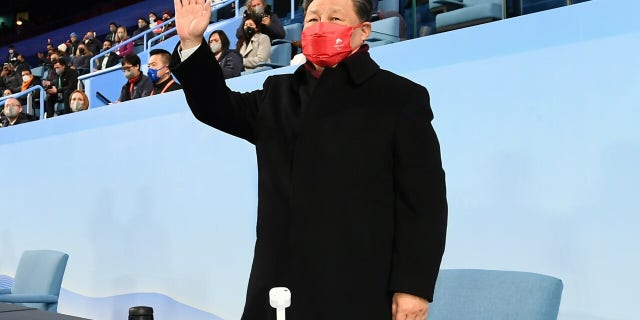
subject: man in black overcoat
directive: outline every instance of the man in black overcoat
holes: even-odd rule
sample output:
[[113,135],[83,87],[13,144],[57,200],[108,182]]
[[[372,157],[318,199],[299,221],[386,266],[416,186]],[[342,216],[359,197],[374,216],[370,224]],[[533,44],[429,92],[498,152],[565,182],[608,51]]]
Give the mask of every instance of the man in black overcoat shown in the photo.
[[[286,287],[291,290],[292,304],[287,310],[287,319],[300,320],[328,319],[407,320],[426,319],[445,245],[447,216],[445,176],[441,161],[439,142],[431,123],[433,118],[427,90],[421,85],[382,69],[371,59],[364,41],[371,33],[371,3],[367,0],[315,0],[305,3],[305,25],[302,39],[303,51],[308,61],[292,74],[273,75],[266,79],[262,89],[247,93],[232,92],[226,85],[221,70],[202,35],[210,19],[210,0],[175,0],[176,24],[180,40],[173,53],[171,69],[181,83],[189,106],[198,120],[222,131],[246,140],[256,146],[258,169],[258,199],[257,238],[242,320],[276,319],[276,312],[269,304],[269,290],[273,287]],[[339,54],[328,51],[339,47]]]

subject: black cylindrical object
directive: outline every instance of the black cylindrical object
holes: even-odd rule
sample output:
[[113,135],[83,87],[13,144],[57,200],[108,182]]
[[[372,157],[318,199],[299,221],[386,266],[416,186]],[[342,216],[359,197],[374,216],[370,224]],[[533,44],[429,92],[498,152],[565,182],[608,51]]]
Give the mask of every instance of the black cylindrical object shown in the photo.
[[154,319],[153,314],[153,308],[148,306],[135,306],[129,308],[129,313],[128,320],[152,320]]

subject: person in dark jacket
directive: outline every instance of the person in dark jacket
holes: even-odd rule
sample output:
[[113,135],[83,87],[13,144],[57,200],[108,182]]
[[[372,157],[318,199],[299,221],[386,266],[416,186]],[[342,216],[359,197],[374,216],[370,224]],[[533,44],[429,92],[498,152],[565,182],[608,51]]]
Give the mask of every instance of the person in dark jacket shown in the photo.
[[121,93],[118,100],[113,103],[117,103],[135,99],[148,96],[150,95],[153,89],[153,84],[149,78],[142,73],[140,69],[141,65],[141,61],[138,55],[134,54],[129,54],[122,59],[121,64],[127,82],[122,86]]
[[153,84],[153,89],[150,95],[159,94],[182,89],[181,85],[175,81],[171,73],[169,66],[171,59],[171,53],[163,49],[154,49],[149,52],[148,69],[147,75]]
[[223,77],[226,79],[240,76],[243,69],[243,58],[238,52],[229,49],[230,42],[225,32],[221,30],[214,30],[209,37],[209,45],[217,60],[223,73]]
[[55,114],[55,105],[60,102],[64,102],[64,109],[61,113],[69,113],[70,109],[69,104],[69,95],[77,88],[78,78],[78,74],[76,70],[70,68],[64,58],[61,57],[57,59],[53,65],[52,75],[51,80],[43,81],[43,85],[46,90],[45,112],[47,118],[53,117]]
[[[120,58],[115,52],[111,51],[104,54],[100,56],[95,60],[94,71],[105,69],[116,65],[120,62]],[[109,40],[104,40],[103,45],[102,52],[110,50],[112,47],[112,42]]]
[[21,103],[15,98],[8,98],[5,102],[0,119],[0,127],[6,127],[28,122],[36,120],[34,117],[24,113],[22,113],[23,108]]
[[371,59],[365,41],[371,33],[371,3],[367,0],[308,0],[304,3],[305,23],[301,41],[307,62],[292,73],[268,76],[260,90],[245,93],[233,92],[226,86],[221,70],[202,35],[209,22],[209,0],[176,1],[176,20],[180,41],[175,47],[172,60],[172,71],[182,85],[186,100],[196,119],[219,130],[246,140],[256,146],[258,173],[258,211],[255,249],[242,320],[275,319],[276,313],[269,303],[269,290],[274,287],[290,288],[292,304],[286,311],[289,319],[360,319],[377,320],[426,318],[445,247],[447,216],[446,188],[438,138],[431,124],[433,117],[427,88],[381,68]]
[[266,4],[264,0],[247,0],[245,5],[247,9],[243,13],[243,18],[239,26],[236,31],[236,38],[239,39],[244,36],[244,22],[248,19],[256,19],[263,25],[262,29],[262,33],[269,36],[270,40],[283,39],[286,34],[283,26],[277,14],[271,11],[271,7]]

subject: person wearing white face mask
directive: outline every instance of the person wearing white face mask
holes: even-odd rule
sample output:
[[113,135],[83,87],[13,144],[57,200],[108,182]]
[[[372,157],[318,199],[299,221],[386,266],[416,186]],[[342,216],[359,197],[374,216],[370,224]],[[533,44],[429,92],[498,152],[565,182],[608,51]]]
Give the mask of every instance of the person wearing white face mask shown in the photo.
[[[137,24],[138,28],[137,29],[133,31],[132,37],[134,37],[150,29],[147,20],[143,17],[139,17],[138,20]],[[144,45],[144,37],[139,37],[141,38],[137,38],[134,42],[135,46],[140,46]]]
[[6,127],[28,122],[35,120],[34,118],[26,114],[22,113],[23,108],[21,103],[15,98],[9,98],[5,101],[2,112],[3,117],[0,117],[0,127]]
[[119,46],[114,52],[121,58],[134,53],[134,44],[132,41],[128,41],[129,39],[126,28],[123,26],[118,26],[116,34],[116,39],[113,45],[114,47]]
[[225,79],[236,77],[240,76],[243,69],[243,60],[241,55],[237,52],[229,49],[230,42],[225,32],[221,30],[214,30],[209,37],[209,45],[222,70],[223,75]]
[[[40,77],[37,77],[32,74],[30,70],[24,70],[21,72],[22,82],[21,91],[23,92],[27,90],[32,87],[36,86],[41,85],[41,81]],[[34,91],[32,95],[32,103],[35,105],[39,103],[39,91]],[[24,105],[26,105],[28,96],[24,95],[25,96],[20,97],[20,102]]]
[[149,78],[140,72],[141,60],[136,54],[131,54],[124,57],[121,62],[122,70],[127,81],[122,87],[120,96],[118,100],[113,103],[118,103],[143,97],[150,96],[153,89],[153,84]]
[[49,82],[47,80],[45,89],[47,94],[46,98],[45,107],[46,117],[49,118],[55,116],[55,107],[58,102],[64,102],[64,110],[60,113],[67,113],[70,111],[68,99],[71,92],[77,88],[78,79],[78,75],[77,71],[69,67],[65,59],[61,57],[62,58],[57,59],[53,65],[55,74]]
[[[258,174],[256,239],[242,320],[275,319],[276,311],[270,306],[269,291],[275,287],[288,287],[292,305],[286,310],[287,318],[310,320],[359,319],[376,320],[424,320],[427,316],[445,247],[448,214],[445,177],[438,138],[432,124],[433,117],[428,90],[420,84],[381,68],[371,57],[365,42],[371,33],[371,2],[367,0],[306,0],[304,4],[304,26],[301,38],[302,50],[307,60],[292,73],[271,75],[253,92],[235,92],[225,84],[221,70],[202,35],[210,20],[210,0],[175,1],[176,23],[180,40],[174,50],[171,70],[182,85],[186,101],[195,118],[203,123],[255,145]],[[189,200],[206,203],[207,198]]]
[[243,18],[244,18],[236,31],[236,38],[239,39],[244,36],[244,20],[255,16],[258,19],[259,23],[263,25],[262,33],[268,36],[270,40],[281,39],[285,38],[285,30],[277,14],[273,13],[268,5],[262,0],[247,0],[246,5],[247,10],[243,14]]
[[89,100],[88,96],[82,91],[77,89],[71,93],[70,98],[70,111],[73,113],[83,111],[88,109],[89,107]]

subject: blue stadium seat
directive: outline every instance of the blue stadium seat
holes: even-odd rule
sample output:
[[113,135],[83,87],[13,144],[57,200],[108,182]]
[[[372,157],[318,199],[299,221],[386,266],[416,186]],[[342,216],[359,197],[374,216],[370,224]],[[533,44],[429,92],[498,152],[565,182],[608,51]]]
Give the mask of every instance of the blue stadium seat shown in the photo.
[[282,67],[289,66],[290,64],[292,47],[289,42],[284,42],[271,46],[270,57],[270,62],[259,63],[258,67],[241,72],[241,75],[244,75],[264,71]]
[[436,2],[449,5],[452,4],[462,5],[457,9],[450,10],[436,15],[436,32],[442,32],[462,28],[488,22],[499,20],[504,18],[503,9],[503,0],[436,0]]
[[528,320],[557,320],[563,287],[562,281],[557,278],[542,274],[528,272],[500,270],[464,269],[444,269],[439,272],[435,290],[434,299],[429,309],[428,320],[478,320],[482,319],[503,320],[509,319]]

